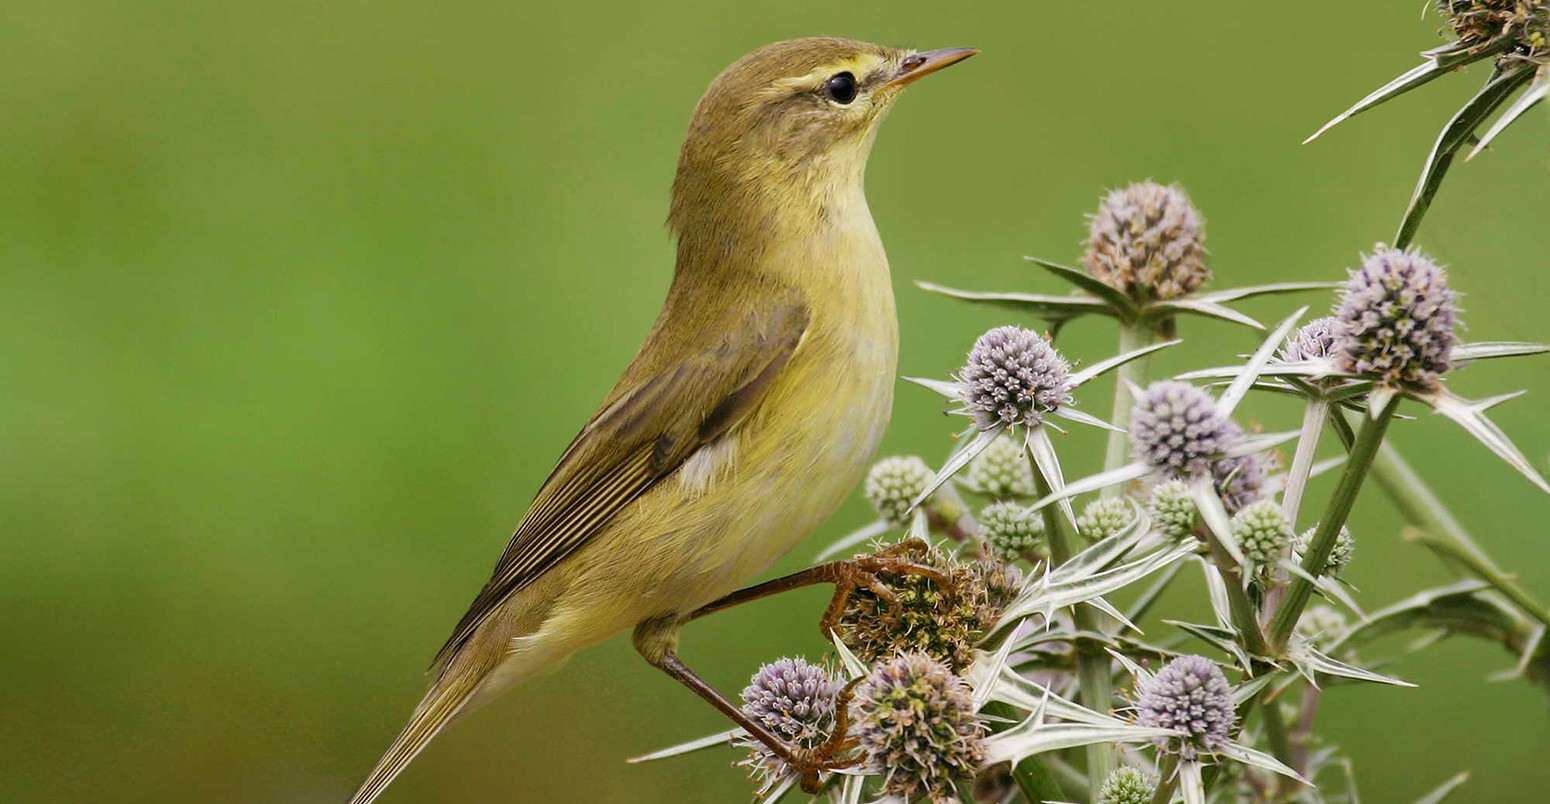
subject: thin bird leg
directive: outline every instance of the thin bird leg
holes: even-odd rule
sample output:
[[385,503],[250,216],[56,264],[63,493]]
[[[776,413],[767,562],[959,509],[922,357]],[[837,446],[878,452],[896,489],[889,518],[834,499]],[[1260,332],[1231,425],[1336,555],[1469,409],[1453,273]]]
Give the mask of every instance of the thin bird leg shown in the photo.
[[941,570],[911,560],[930,551],[929,545],[921,539],[911,538],[869,555],[822,564],[734,592],[686,615],[681,622],[686,622],[736,606],[784,592],[817,584],[829,583],[835,585],[835,592],[820,623],[823,638],[830,639],[853,593],[865,587],[887,603],[890,616],[897,616],[899,609],[897,597],[877,576],[882,573],[918,575],[942,583],[948,578]]
[[767,747],[798,775],[802,789],[809,794],[819,793],[823,786],[821,773],[840,769],[855,764],[856,760],[835,762],[835,755],[848,750],[854,744],[845,739],[842,729],[847,721],[846,708],[848,704],[851,686],[846,687],[837,706],[835,733],[822,745],[810,752],[793,747],[772,733],[762,724],[749,716],[694,673],[674,653],[667,653],[655,660],[646,655],[648,661],[694,692]]

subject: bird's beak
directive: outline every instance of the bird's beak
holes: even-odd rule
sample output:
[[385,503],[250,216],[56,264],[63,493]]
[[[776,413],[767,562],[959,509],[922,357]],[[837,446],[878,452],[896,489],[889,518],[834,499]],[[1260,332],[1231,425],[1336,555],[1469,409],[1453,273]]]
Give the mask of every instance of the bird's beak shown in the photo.
[[886,88],[900,88],[925,76],[968,58],[978,53],[978,49],[966,47],[940,49],[912,54],[904,59],[900,66],[898,75],[886,84]]

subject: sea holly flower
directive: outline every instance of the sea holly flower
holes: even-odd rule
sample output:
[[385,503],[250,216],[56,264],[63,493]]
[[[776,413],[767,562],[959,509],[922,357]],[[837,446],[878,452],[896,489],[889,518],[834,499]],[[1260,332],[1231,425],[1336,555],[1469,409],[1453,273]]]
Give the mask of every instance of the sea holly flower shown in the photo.
[[968,778],[984,764],[986,727],[978,718],[971,688],[945,665],[922,653],[904,653],[876,664],[856,688],[853,702],[854,736],[866,758],[868,772],[881,776],[884,792],[911,801],[924,797],[933,803],[958,801],[954,783]]
[[1170,661],[1155,675],[1139,684],[1137,699],[1133,702],[1139,725],[1161,728],[1175,733],[1176,737],[1160,738],[1155,742],[1160,750],[1178,755],[1187,760],[1195,760],[1201,752],[1212,753],[1229,741],[1235,725],[1235,706],[1226,677],[1217,664],[1201,656],[1183,656]]
[[1135,183],[1108,193],[1091,219],[1082,270],[1035,257],[1024,258],[1077,288],[1067,296],[1018,292],[982,292],[959,290],[927,282],[916,283],[923,289],[951,297],[1028,313],[1043,319],[1056,331],[1070,320],[1089,314],[1109,316],[1125,324],[1168,333],[1173,319],[1180,315],[1199,315],[1263,329],[1255,319],[1227,307],[1227,303],[1257,296],[1331,287],[1328,283],[1279,283],[1215,291],[1202,290],[1212,274],[1205,264],[1204,219],[1179,186],[1145,182]]
[[[1441,131],[1427,159],[1395,239],[1399,243],[1408,245],[1458,151],[1471,142],[1477,142],[1467,158],[1475,156],[1523,114],[1550,94],[1550,5],[1540,0],[1437,0],[1437,8],[1456,35],[1456,40],[1423,53],[1424,61],[1373,92],[1335,117],[1303,142],[1310,142],[1345,120],[1472,63],[1493,60],[1493,69],[1483,88],[1455,113]],[[1505,104],[1507,108],[1485,133],[1476,138],[1474,133]],[[1508,106],[1510,99],[1526,86],[1526,91]]]
[[1121,532],[1133,522],[1139,513],[1130,501],[1119,498],[1100,498],[1091,502],[1085,507],[1077,522],[1079,533],[1088,540],[1096,542]]
[[962,487],[998,501],[1030,497],[1036,493],[1031,467],[1021,444],[1009,434],[995,440],[970,462],[962,479]]
[[[916,498],[917,505],[1007,432],[1021,433],[1021,445],[1047,483],[1057,489],[1063,486],[1063,475],[1046,428],[1060,429],[1053,418],[1112,430],[1117,428],[1074,408],[1073,391],[1094,378],[1129,361],[1177,343],[1173,341],[1148,346],[1110,358],[1075,372],[1045,337],[1021,327],[996,327],[980,337],[968,354],[965,365],[950,381],[906,378],[962,404],[952,412],[970,417],[974,421],[966,433],[972,433],[944,464],[930,485]],[[1066,501],[1061,508],[1073,525],[1077,519]]]
[[[816,749],[828,739],[835,726],[837,699],[843,684],[826,669],[798,657],[781,659],[763,666],[757,671],[741,694],[743,711],[788,744],[801,749]],[[763,743],[743,733],[733,740],[733,745],[749,749],[749,757],[740,764],[748,768],[753,779],[760,784],[761,795],[793,775],[786,764]]]
[[1126,766],[1117,769],[1108,776],[1099,790],[1098,799],[1099,804],[1150,804],[1156,787],[1156,777],[1151,777],[1134,768]]
[[[1421,402],[1459,425],[1540,488],[1550,493],[1550,485],[1485,413],[1491,408],[1518,396],[1520,392],[1473,401],[1454,394],[1446,385],[1447,375],[1477,360],[1530,355],[1550,351],[1548,345],[1516,342],[1458,342],[1456,295],[1448,285],[1445,269],[1417,249],[1400,250],[1378,244],[1343,285],[1330,327],[1335,342],[1325,356],[1299,353],[1300,360],[1277,362],[1263,369],[1261,374],[1287,384],[1259,386],[1310,394],[1310,399],[1353,401],[1362,393],[1367,411],[1378,411],[1398,396]],[[1235,377],[1238,369],[1229,367],[1194,371],[1181,376],[1194,379]]]
[[1259,567],[1277,567],[1287,555],[1293,541],[1292,526],[1278,504],[1270,501],[1260,501],[1245,508],[1234,515],[1231,521],[1231,530],[1246,558]]
[[864,496],[883,520],[894,525],[904,524],[912,507],[912,503],[929,485],[934,473],[924,460],[916,456],[891,456],[876,462],[869,471],[863,487]]
[[1043,518],[1014,502],[996,502],[980,510],[979,521],[982,536],[992,554],[1007,562],[1047,554]]

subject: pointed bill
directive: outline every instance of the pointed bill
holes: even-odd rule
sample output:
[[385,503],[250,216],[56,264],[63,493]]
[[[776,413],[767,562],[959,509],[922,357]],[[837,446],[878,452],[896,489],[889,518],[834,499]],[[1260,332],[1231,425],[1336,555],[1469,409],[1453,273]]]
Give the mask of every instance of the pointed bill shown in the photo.
[[1244,366],[1239,374],[1217,402],[1216,410],[1224,417],[1230,416],[1269,362],[1276,350],[1286,339],[1308,308],[1304,306],[1282,321],[1264,340],[1259,348]]

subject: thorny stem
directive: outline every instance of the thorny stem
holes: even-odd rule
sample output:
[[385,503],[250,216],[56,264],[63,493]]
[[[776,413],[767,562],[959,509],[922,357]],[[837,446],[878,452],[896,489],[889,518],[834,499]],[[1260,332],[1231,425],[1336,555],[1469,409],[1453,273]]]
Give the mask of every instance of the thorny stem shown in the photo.
[[1550,627],[1550,610],[1506,575],[1477,544],[1444,504],[1397,450],[1387,445],[1380,450],[1372,469],[1373,477],[1411,525],[1425,532],[1430,537],[1418,540],[1454,568],[1468,573],[1490,584],[1529,617]]
[[[1109,658],[1100,652],[1077,646],[1077,670],[1082,702],[1090,708],[1105,713],[1110,709],[1113,694]],[[1058,504],[1045,506],[1041,511],[1050,544],[1052,565],[1064,564],[1071,556],[1071,540],[1067,531],[1067,522]],[[1112,748],[1106,744],[1098,743],[1087,746],[1089,788],[1095,796],[1108,775],[1117,767],[1117,759]],[[1048,480],[1030,454],[1028,458],[1031,466],[1037,495],[1041,498],[1048,496],[1052,489]],[[1081,631],[1098,631],[1091,610],[1077,605],[1073,614],[1075,625]]]
[[1201,528],[1206,541],[1210,548],[1210,557],[1222,575],[1230,607],[1230,614],[1234,625],[1244,640],[1244,646],[1251,655],[1260,656],[1265,654],[1265,644],[1256,609],[1245,591],[1240,569],[1210,527]]
[[1152,804],[1168,804],[1178,783],[1178,767],[1180,761],[1178,755],[1171,754],[1167,757],[1161,770],[1158,783],[1151,800]]
[[1314,584],[1310,579],[1322,575],[1341,529],[1346,522],[1362,484],[1372,465],[1401,397],[1396,394],[1383,401],[1381,410],[1376,410],[1364,417],[1339,482],[1318,524],[1302,562],[1303,573],[1293,579],[1285,597],[1277,609],[1271,625],[1271,642],[1278,649],[1283,649],[1311,596]]
[[[1146,355],[1125,363],[1116,369],[1117,380],[1112,414],[1109,421],[1120,429],[1109,431],[1103,470],[1110,471],[1128,463],[1130,443],[1127,432],[1134,402],[1130,389],[1131,384],[1144,387],[1150,356]],[[1121,321],[1118,354],[1126,354],[1153,344],[1156,334],[1156,325],[1137,321]],[[1108,498],[1118,497],[1122,491],[1122,485],[1115,485],[1101,491],[1101,496]]]
[[1287,476],[1282,501],[1283,510],[1295,529],[1300,506],[1311,474],[1317,447],[1329,410],[1329,403],[1322,399],[1309,399],[1305,408],[1303,420],[1292,464]]

